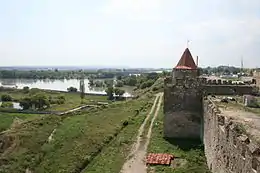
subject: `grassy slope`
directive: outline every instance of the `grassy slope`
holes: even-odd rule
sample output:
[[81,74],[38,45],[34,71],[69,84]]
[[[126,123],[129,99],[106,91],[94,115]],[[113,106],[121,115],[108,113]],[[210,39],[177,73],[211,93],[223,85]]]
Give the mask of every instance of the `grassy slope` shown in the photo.
[[26,119],[31,118],[39,115],[35,114],[28,114],[12,113],[4,113],[0,112],[0,132],[5,130],[8,129],[13,122],[13,121],[15,118],[24,119]]
[[168,153],[186,160],[189,161],[184,166],[174,169],[170,167],[164,166],[155,166],[154,165],[153,170],[154,168],[156,173],[186,173],[190,172],[195,173],[210,173],[206,165],[206,162],[203,149],[200,145],[199,141],[190,140],[170,139],[167,140],[163,138],[163,114],[162,109],[161,109],[157,120],[155,121],[152,135],[148,150],[149,152],[158,153]]
[[[136,128],[142,120],[143,117],[135,116],[135,110],[145,107],[144,112],[146,111],[147,104],[147,100],[131,100],[133,101],[115,103],[108,108],[99,110],[95,110],[91,112],[83,112],[73,116],[68,117],[62,120],[61,117],[45,115],[36,117],[35,119],[25,123],[7,133],[6,136],[10,136],[17,140],[14,141],[16,145],[9,153],[5,153],[5,156],[0,155],[0,173],[15,173],[25,172],[25,169],[29,167],[33,171],[38,173],[45,172],[53,173],[64,172],[78,172],[87,166],[88,162],[92,160],[110,140],[112,140],[117,133],[119,133],[123,126],[123,122],[127,119],[131,123],[123,129],[123,134],[120,140],[130,140],[138,128]],[[53,142],[47,143],[48,138],[54,129],[56,129]],[[139,113],[143,115],[145,113]]]
[[81,115],[73,117],[67,118],[57,130],[57,132],[54,137],[56,139],[53,143],[45,145],[43,147],[47,154],[46,154],[42,163],[36,167],[36,173],[47,172],[78,172],[85,168],[89,161],[91,161],[96,154],[100,152],[103,147],[117,134],[122,126],[123,122],[134,116],[135,112],[134,110],[138,109],[147,102],[134,101],[130,101],[123,104],[113,105],[105,110]]
[[18,126],[14,129],[9,132],[5,135],[14,139],[12,142],[14,144],[13,147],[4,153],[4,155],[0,155],[0,173],[14,173],[25,172],[25,169],[29,167],[33,167],[39,163],[44,153],[40,152],[39,151],[42,145],[47,141],[48,137],[51,133],[58,125],[61,119],[60,117],[56,116],[47,115],[41,116],[39,115],[33,119],[25,122]]
[[95,158],[94,159],[85,169],[82,173],[99,173],[103,172],[108,173],[114,173],[119,172],[122,166],[130,151],[131,147],[133,143],[136,139],[136,135],[138,130],[149,111],[153,103],[153,99],[150,99],[150,100],[149,104],[147,104],[145,109],[138,115],[133,117],[129,123],[129,125],[121,131],[117,137]]
[[[78,107],[79,106],[81,105],[81,101],[80,94],[78,93],[63,93],[52,91],[53,92],[41,90],[48,98],[50,96],[54,98],[60,95],[66,96],[65,97],[66,99],[65,104],[58,105],[58,104],[54,105],[50,105],[52,106],[47,110],[56,111],[63,111]],[[30,94],[23,93],[22,90],[11,90],[9,91],[0,91],[0,96],[4,94],[8,94],[12,96],[15,100],[18,100],[24,97],[29,95]],[[91,100],[98,101],[107,101],[107,97],[105,96],[98,96],[88,95],[85,97],[84,104],[89,103],[91,103]]]

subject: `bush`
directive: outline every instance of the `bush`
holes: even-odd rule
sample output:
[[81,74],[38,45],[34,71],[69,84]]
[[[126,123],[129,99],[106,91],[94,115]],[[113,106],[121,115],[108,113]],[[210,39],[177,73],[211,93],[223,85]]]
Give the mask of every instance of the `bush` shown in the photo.
[[122,81],[118,80],[115,85],[117,87],[123,87],[124,83]]
[[29,93],[32,95],[34,95],[40,92],[41,90],[38,88],[34,88],[30,89]]
[[23,87],[23,92],[25,93],[29,93],[30,90],[28,86],[24,86],[26,87]]
[[35,107],[37,109],[42,109],[46,108],[50,106],[50,102],[48,98],[43,94],[40,93],[29,97],[26,97],[20,100],[20,105],[24,110],[29,109]]
[[51,105],[52,104],[64,104],[66,99],[65,100],[65,96],[61,95],[59,96],[55,97],[57,98],[51,98],[53,97],[49,96],[49,99],[48,99]]
[[157,91],[159,89],[157,87],[153,87],[152,90],[153,91]]
[[66,91],[71,92],[77,92],[77,88],[73,87],[70,87],[66,89],[68,90]]
[[6,94],[5,94],[1,96],[1,100],[4,102],[7,102],[12,101],[12,97],[10,95]]
[[13,108],[13,103],[11,102],[3,102],[1,105],[2,108]]
[[128,125],[129,124],[127,120],[126,119],[123,123],[123,125],[124,127]]

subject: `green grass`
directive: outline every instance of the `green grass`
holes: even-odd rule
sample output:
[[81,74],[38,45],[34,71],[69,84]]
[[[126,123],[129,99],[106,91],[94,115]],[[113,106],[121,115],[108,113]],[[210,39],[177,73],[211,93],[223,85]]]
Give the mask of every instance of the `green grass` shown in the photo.
[[133,101],[126,102],[128,103],[117,105],[112,105],[108,108],[102,111],[95,112],[81,115],[65,119],[61,126],[57,129],[56,138],[53,143],[42,146],[47,153],[44,158],[40,165],[35,169],[37,173],[46,172],[78,172],[84,169],[88,164],[117,133],[119,133],[121,128],[124,121],[129,119],[135,114],[134,110],[138,109],[147,102]]
[[[72,109],[78,107],[82,105],[80,95],[80,93],[65,93],[57,91],[49,91],[39,90],[43,93],[48,97],[50,97],[50,96],[54,98],[60,95],[61,95],[65,96],[65,100],[66,99],[64,104],[52,104],[50,108],[47,109],[47,111],[64,111]],[[8,94],[12,96],[12,98],[18,101],[18,100],[29,95],[28,93],[25,93],[21,90],[15,89],[11,89],[13,90],[4,91],[0,91],[0,96],[4,94]],[[86,95],[84,100],[83,104],[91,104],[97,102],[103,101],[107,101],[107,97],[105,96]]]
[[204,155],[204,152],[203,147],[200,142],[201,141],[196,140],[184,139],[167,139],[163,138],[163,116],[162,107],[157,118],[155,122],[153,127],[151,140],[148,148],[148,152],[155,153],[165,153],[172,154],[176,157],[178,157],[178,159],[174,160],[173,163],[177,163],[178,162],[183,163],[183,165],[178,167],[173,168],[169,166],[155,166],[149,167],[150,170],[154,168],[156,173],[189,173],[187,172],[196,173],[210,173],[210,172],[207,167],[206,163],[206,159]]
[[47,115],[39,115],[31,120],[25,122],[0,137],[1,139],[5,139],[5,143],[12,143],[9,147],[0,157],[0,173],[24,173],[26,168],[32,168],[39,164],[44,154],[43,152],[40,152],[41,147],[47,142],[48,137],[51,133],[58,125],[61,120],[61,118],[57,116]]
[[[30,168],[34,172],[41,173],[45,172],[52,173],[56,173],[79,172],[85,169],[85,167],[92,163],[91,161],[102,151],[107,151],[103,148],[108,145],[113,148],[113,141],[115,141],[115,146],[120,143],[122,147],[121,150],[127,150],[123,144],[125,142],[131,142],[132,137],[134,136],[145,113],[148,109],[147,100],[133,100],[126,102],[117,102],[108,106],[108,108],[98,108],[91,111],[78,113],[73,116],[61,117],[53,115],[42,115],[22,124],[1,137],[10,137],[17,140],[12,141],[16,144],[14,148],[10,148],[4,153],[5,157],[0,156],[0,163],[4,161],[4,164],[0,164],[0,173],[24,173],[26,168]],[[56,130],[53,137],[54,140],[49,143],[47,141],[49,136],[55,128]],[[141,110],[139,109],[144,108],[140,116],[135,116],[136,112],[135,110]],[[129,121],[129,126],[123,126],[123,121]],[[118,159],[118,165],[121,165],[122,160]],[[114,149],[112,154],[114,153],[119,154]],[[118,156],[120,159],[126,155]],[[113,167],[112,162],[108,167]]]
[[1,132],[8,129],[13,122],[14,119],[17,118],[24,120],[25,119],[32,118],[39,115],[35,114],[29,114],[13,113],[1,113],[0,111],[0,120],[1,118],[0,125],[0,132]]
[[99,173],[103,172],[108,173],[115,173],[120,172],[120,170],[127,157],[130,152],[133,143],[135,142],[137,133],[139,128],[150,110],[152,103],[147,105],[145,109],[138,115],[133,117],[129,122],[129,125],[124,128],[118,135],[115,139],[111,141],[109,145],[104,148],[98,156],[94,158],[92,162],[84,169],[83,173]]

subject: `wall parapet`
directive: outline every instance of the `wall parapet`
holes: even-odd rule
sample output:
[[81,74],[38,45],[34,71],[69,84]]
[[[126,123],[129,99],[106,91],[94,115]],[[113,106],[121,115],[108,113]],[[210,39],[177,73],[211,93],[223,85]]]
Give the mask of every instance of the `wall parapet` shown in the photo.
[[214,102],[209,98],[206,99],[208,100],[204,100],[204,136],[205,154],[207,159],[207,163],[212,172],[218,172],[237,173],[235,172],[244,173],[256,173],[260,172],[260,144],[258,143],[248,135],[242,124],[235,121],[230,117],[226,116],[222,113]]

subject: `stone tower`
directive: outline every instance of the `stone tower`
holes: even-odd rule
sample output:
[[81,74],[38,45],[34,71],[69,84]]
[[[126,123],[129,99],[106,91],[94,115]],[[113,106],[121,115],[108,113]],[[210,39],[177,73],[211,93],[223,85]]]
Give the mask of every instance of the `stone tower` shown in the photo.
[[198,78],[199,74],[199,71],[188,48],[186,48],[177,65],[173,70],[171,78],[165,79],[164,108],[164,133],[165,137],[184,138],[200,138],[202,133],[202,93],[200,85]]

